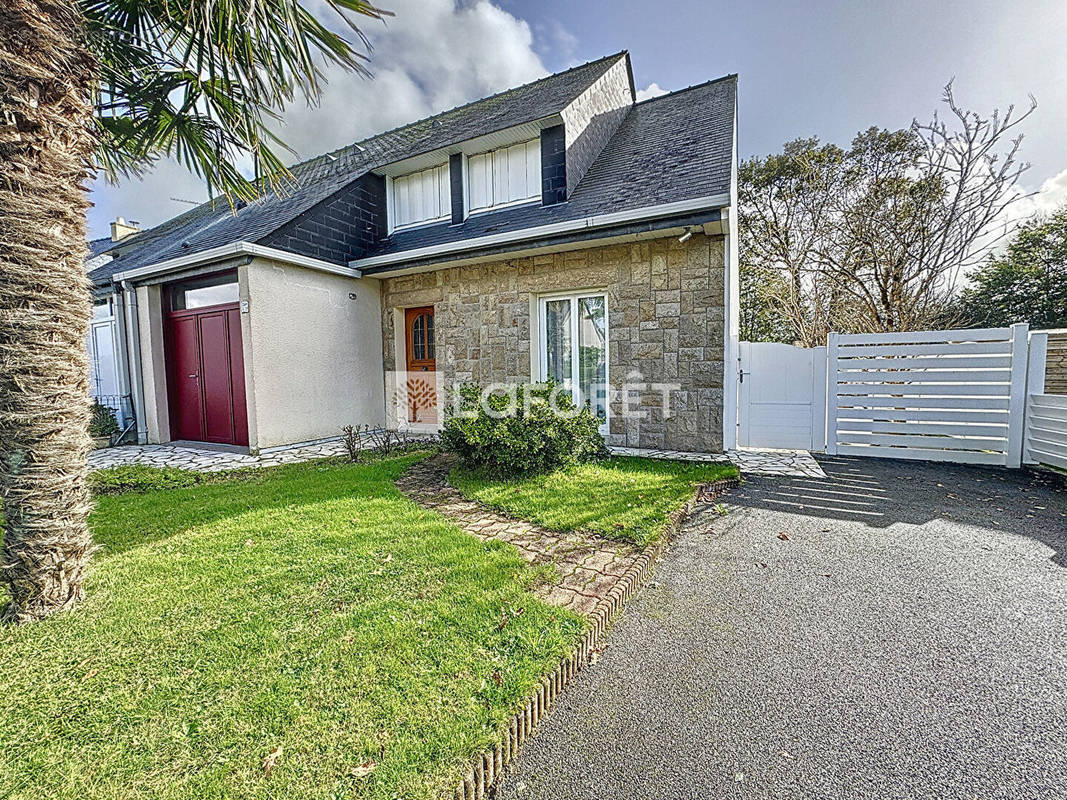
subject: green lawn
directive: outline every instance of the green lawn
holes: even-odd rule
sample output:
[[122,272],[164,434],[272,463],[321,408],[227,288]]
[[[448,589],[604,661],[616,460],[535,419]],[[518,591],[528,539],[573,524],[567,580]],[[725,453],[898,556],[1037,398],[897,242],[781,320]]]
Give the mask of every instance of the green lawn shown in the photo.
[[509,545],[481,542],[400,495],[391,481],[419,456],[406,456],[368,465],[316,463],[266,470],[225,482],[100,497],[91,524],[101,546],[83,607],[38,624],[0,630],[0,798],[428,798],[451,790],[468,759],[495,741],[501,724],[576,641],[583,624],[578,617],[537,601],[526,589],[534,575]]
[[670,516],[690,498],[698,484],[738,475],[737,468],[727,464],[707,464],[626,457],[622,457],[513,480],[492,479],[480,472],[455,467],[449,477],[450,482],[465,495],[509,515],[528,520],[554,531],[590,531],[607,537],[644,545],[662,535]]

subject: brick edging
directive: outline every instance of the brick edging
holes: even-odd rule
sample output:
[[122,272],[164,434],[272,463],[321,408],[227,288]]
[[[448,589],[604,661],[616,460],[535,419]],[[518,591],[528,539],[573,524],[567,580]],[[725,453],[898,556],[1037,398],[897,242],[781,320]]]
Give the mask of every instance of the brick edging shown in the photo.
[[740,478],[728,478],[701,485],[682,508],[673,514],[666,530],[655,542],[649,544],[604,598],[598,602],[590,617],[590,625],[582,636],[578,646],[570,657],[563,659],[551,674],[543,679],[522,708],[512,717],[502,740],[491,751],[483,752],[455,790],[454,800],[485,800],[497,779],[503,775],[506,768],[518,755],[522,745],[565,687],[585,666],[625,604],[647,581],[657,560],[699,503],[712,499],[740,485]]

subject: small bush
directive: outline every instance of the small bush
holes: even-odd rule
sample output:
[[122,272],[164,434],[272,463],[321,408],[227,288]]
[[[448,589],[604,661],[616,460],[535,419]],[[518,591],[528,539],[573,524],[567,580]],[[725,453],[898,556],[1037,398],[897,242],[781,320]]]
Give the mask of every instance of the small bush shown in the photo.
[[352,463],[360,462],[363,451],[364,437],[365,430],[369,430],[369,426],[357,426],[347,425],[342,428],[342,442],[346,450],[348,460]]
[[493,394],[482,400],[483,393],[479,386],[467,385],[460,390],[459,406],[445,422],[441,436],[442,448],[460,457],[465,465],[502,477],[517,476],[550,471],[560,467],[602,459],[608,455],[604,441],[599,432],[599,421],[588,408],[578,409],[569,393],[553,386],[525,385],[518,387],[514,396]]
[[432,442],[424,437],[412,438],[405,432],[394,431],[377,428],[372,429],[370,425],[347,425],[342,428],[342,442],[345,448],[348,461],[352,463],[366,463],[368,454],[382,459],[432,448]]
[[114,411],[110,408],[94,400],[92,404],[89,428],[91,436],[96,437],[110,436],[119,433],[120,429],[116,419]]
[[167,489],[183,488],[197,485],[205,482],[207,474],[171,467],[160,468],[143,465],[126,465],[94,471],[90,475],[90,486],[93,493],[99,495],[119,494]]

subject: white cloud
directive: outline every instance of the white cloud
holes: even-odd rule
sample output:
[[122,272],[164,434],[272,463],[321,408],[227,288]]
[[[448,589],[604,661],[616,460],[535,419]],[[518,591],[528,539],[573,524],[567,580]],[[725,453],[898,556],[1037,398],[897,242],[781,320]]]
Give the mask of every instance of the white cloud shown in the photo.
[[638,90],[636,93],[636,98],[638,102],[660,96],[668,93],[668,91],[664,89],[654,82],[651,82],[646,88]]
[[198,204],[209,198],[203,181],[175,161],[164,159],[150,172],[142,178],[124,180],[117,186],[107,185],[102,178],[92,181],[90,199],[94,205],[88,213],[90,239],[109,235],[109,222],[120,216],[129,221],[137,221],[144,227],[150,227],[194,207],[192,201]]
[[[296,102],[286,111],[280,133],[302,160],[429,115],[541,77],[547,73],[533,46],[533,38],[528,24],[486,0],[394,0],[384,5],[396,14],[383,24],[367,19],[359,23],[373,44],[370,80],[338,69],[328,71],[329,83],[317,108]],[[104,235],[108,221],[119,214],[152,226],[190,207],[167,198],[203,199],[204,191],[196,179],[172,163],[163,163],[142,181],[128,181],[116,188],[93,184],[96,207],[89,215],[93,236]],[[331,13],[320,4],[324,19]]]
[[[1067,168],[1044,181],[1036,192],[1024,184],[1016,185],[1015,190],[1017,197],[989,227],[979,240],[977,247],[979,252],[996,256],[1004,253],[1012,241],[1015,229],[1021,224],[1034,217],[1047,215],[1067,205]],[[966,281],[969,277],[981,264],[973,263],[959,272],[959,277]]]
[[1027,196],[1022,197],[1009,207],[1009,211],[1013,220],[1022,220],[1037,215],[1048,214],[1057,210],[1067,204],[1067,168],[1043,182],[1039,190]]
[[993,253],[1002,253],[1011,242],[1014,229],[1020,224],[1036,216],[1048,215],[1067,204],[1067,168],[1044,181],[1036,191],[1023,184],[1014,187],[1018,198],[1007,206],[996,221],[991,225],[983,241],[996,241],[992,248]]
[[288,142],[305,158],[545,75],[546,71],[535,51],[529,25],[485,0],[467,4],[455,0],[394,0],[386,6],[397,15],[382,26],[369,21],[364,27],[373,42],[372,63],[373,81],[335,69],[318,109],[293,108],[287,115],[283,132]]
[[543,52],[550,51],[554,53],[557,60],[563,63],[577,64],[576,57],[579,50],[580,40],[557,20],[553,19],[546,22],[536,23],[535,28],[537,47]]

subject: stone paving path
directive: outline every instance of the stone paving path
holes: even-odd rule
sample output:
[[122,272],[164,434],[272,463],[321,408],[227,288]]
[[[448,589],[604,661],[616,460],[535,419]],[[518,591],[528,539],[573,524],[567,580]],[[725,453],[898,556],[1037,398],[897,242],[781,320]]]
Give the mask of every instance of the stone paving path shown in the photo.
[[[207,472],[249,467],[269,467],[340,455],[345,453],[344,445],[338,440],[275,451],[259,456],[173,445],[140,445],[116,447],[93,451],[89,457],[89,469],[99,469],[129,464],[140,464],[159,467],[172,467]],[[734,450],[724,454],[689,453],[677,451],[613,447],[610,451],[616,455],[703,462],[732,463],[737,465],[743,474],[826,478],[822,469],[809,452],[782,450]]]
[[158,467],[171,467],[204,472],[213,472],[239,468],[278,466],[344,454],[345,448],[339,440],[326,443],[282,450],[258,456],[238,453],[169,445],[143,445],[123,446],[92,451],[88,460],[90,469],[100,469],[123,465],[136,464]]
[[547,564],[554,566],[555,580],[536,589],[535,593],[550,603],[589,616],[643,552],[632,545],[611,541],[591,534],[551,532],[531,523],[506,517],[465,498],[447,482],[447,474],[456,461],[448,456],[439,455],[429,460],[416,464],[396,481],[399,489],[421,505],[449,517],[463,529],[483,540],[496,539],[514,544],[525,561],[535,565]]
[[693,453],[680,451],[621,447],[612,447],[608,449],[616,455],[688,461],[735,464],[743,474],[797,477],[825,478],[826,476],[819,464],[808,451],[801,450],[743,449],[735,449],[722,454],[702,453]]

